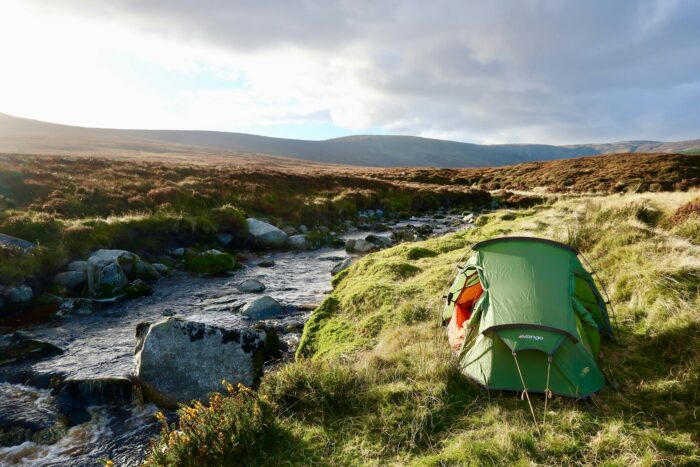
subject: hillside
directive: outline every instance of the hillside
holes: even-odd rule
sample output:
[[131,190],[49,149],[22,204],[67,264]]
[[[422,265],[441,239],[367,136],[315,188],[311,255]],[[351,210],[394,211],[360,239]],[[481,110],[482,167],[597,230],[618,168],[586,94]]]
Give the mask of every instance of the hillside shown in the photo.
[[182,158],[204,158],[255,159],[262,154],[300,159],[308,161],[349,165],[390,167],[402,166],[470,167],[499,166],[531,161],[550,160],[613,152],[674,152],[700,149],[700,140],[672,143],[650,142],[624,142],[611,144],[562,146],[529,144],[481,145],[409,136],[355,136],[319,141],[312,141],[267,137],[248,134],[207,131],[161,130],[125,130],[86,128],[48,123],[0,114],[0,152],[12,153],[73,155],[83,153],[94,156],[129,157],[160,159],[167,157]]
[[[283,459],[292,464],[353,465],[696,465],[700,454],[698,379],[700,367],[699,308],[698,217],[689,208],[696,193],[661,193],[567,199],[528,210],[497,212],[480,219],[479,228],[416,244],[407,244],[369,255],[335,277],[333,293],[316,309],[306,327],[296,362],[266,376],[257,392],[229,387],[229,396],[213,398],[209,409],[200,404],[182,410],[178,427],[164,427],[160,442],[151,449],[149,465],[223,464],[232,458],[243,464],[272,465]],[[615,304],[619,342],[604,344],[603,368],[613,384],[587,402],[554,396],[546,407],[542,395],[531,395],[536,422],[520,395],[483,391],[460,375],[439,322],[439,312],[446,285],[475,242],[500,235],[532,235],[564,241],[586,254],[605,282]]]

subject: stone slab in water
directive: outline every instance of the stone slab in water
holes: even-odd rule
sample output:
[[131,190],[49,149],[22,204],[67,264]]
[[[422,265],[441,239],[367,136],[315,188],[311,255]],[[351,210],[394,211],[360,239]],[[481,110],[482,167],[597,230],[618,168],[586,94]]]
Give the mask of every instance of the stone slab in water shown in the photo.
[[64,350],[53,344],[37,339],[30,335],[20,331],[17,331],[10,337],[5,336],[0,342],[0,366],[12,364],[27,361],[36,360],[61,354]]

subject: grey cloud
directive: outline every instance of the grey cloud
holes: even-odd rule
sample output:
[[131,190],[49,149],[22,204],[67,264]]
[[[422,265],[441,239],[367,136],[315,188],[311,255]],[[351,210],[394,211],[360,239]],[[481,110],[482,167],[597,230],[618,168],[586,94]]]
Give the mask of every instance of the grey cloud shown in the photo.
[[700,3],[692,0],[588,1],[527,0],[467,2],[463,1],[250,1],[118,0],[89,7],[76,0],[57,0],[51,8],[72,9],[86,15],[125,22],[152,33],[174,36],[183,41],[197,41],[248,53],[287,46],[310,51],[321,60],[346,53],[361,54],[368,64],[358,77],[362,84],[378,92],[379,98],[368,104],[376,126],[408,133],[448,133],[475,140],[507,135],[529,141],[560,143],[607,139],[674,139],[700,137]]

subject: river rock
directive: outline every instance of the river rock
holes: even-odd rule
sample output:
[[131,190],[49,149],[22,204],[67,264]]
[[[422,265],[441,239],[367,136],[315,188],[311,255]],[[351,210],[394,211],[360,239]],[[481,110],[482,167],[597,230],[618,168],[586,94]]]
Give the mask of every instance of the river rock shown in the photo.
[[104,296],[115,295],[123,292],[123,288],[128,284],[128,279],[118,262],[109,262],[103,263],[98,259],[93,262],[89,260],[88,273],[88,283],[90,293],[94,296]]
[[284,244],[288,236],[285,232],[270,224],[254,218],[247,218],[248,231],[257,245],[265,247],[278,247]]
[[306,235],[301,234],[295,235],[290,236],[287,240],[287,244],[292,248],[298,250],[307,250],[312,247],[311,242],[307,239]]
[[416,233],[410,229],[397,229],[392,232],[392,238],[394,242],[404,242],[402,241],[411,242],[415,241],[419,238]]
[[36,248],[36,244],[19,238],[4,234],[0,233],[0,247],[10,249],[16,250],[20,250],[26,252],[30,251]]
[[248,279],[235,286],[240,291],[246,293],[259,293],[263,292],[266,288],[264,284],[259,281],[255,279]]
[[364,239],[359,239],[354,242],[353,251],[361,253],[366,253],[377,249],[377,245],[368,241]]
[[67,266],[67,270],[70,271],[76,271],[80,272],[87,273],[87,261],[72,261],[74,262],[70,262]]
[[130,280],[139,279],[149,281],[158,279],[160,276],[157,270],[150,264],[144,261],[135,254],[124,250],[98,250],[89,257],[87,271],[88,287],[91,295],[99,297],[106,297],[113,296],[123,293]]
[[332,276],[348,268],[352,265],[352,258],[345,258],[345,259],[338,263],[332,268],[331,272]]
[[300,224],[298,228],[299,233],[304,234],[308,233],[309,230],[307,226],[303,224]]
[[158,272],[160,276],[165,276],[170,273],[169,272],[169,268],[165,265],[161,263],[153,263],[152,265],[157,272]]
[[184,256],[186,252],[185,248],[177,248],[173,250],[172,251],[172,255],[178,257],[180,257]]
[[82,298],[68,298],[63,301],[59,307],[57,315],[61,317],[66,317],[72,315],[90,315],[93,311],[93,300],[86,298]]
[[275,266],[275,261],[270,259],[266,259],[257,263],[257,266],[260,267],[267,268]]
[[86,272],[82,271],[67,271],[58,274],[54,277],[53,282],[59,285],[67,288],[72,289],[82,286],[86,282],[87,278]]
[[354,249],[356,243],[356,239],[348,239],[347,241],[346,239],[345,245],[344,247],[347,252],[351,252],[355,250]]
[[389,237],[378,235],[371,234],[367,236],[366,235],[365,240],[381,248],[385,248],[391,246],[393,242]]
[[226,233],[218,233],[217,235],[216,233],[216,238],[220,245],[225,246],[223,247],[227,246],[233,241],[234,237],[232,234]]
[[252,320],[263,320],[273,318],[284,313],[283,309],[279,302],[270,296],[264,296],[246,304],[242,309],[240,313]]
[[259,358],[264,350],[266,335],[264,331],[242,328],[233,328],[216,326],[173,318],[168,318],[153,324],[143,323],[137,326],[137,341],[135,359],[135,374],[142,387],[144,398],[159,405],[173,408],[179,403],[188,403],[193,400],[207,400],[209,393],[223,391],[222,380],[226,380],[235,386],[238,382],[251,387],[261,374],[263,358]]

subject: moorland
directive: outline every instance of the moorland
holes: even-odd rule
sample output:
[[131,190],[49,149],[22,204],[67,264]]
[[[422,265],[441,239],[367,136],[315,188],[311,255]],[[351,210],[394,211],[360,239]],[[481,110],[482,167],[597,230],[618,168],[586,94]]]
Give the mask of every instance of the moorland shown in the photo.
[[[641,154],[606,155],[492,168],[458,169],[399,168],[386,170],[317,164],[298,164],[284,158],[249,158],[145,160],[7,154],[0,157],[0,232],[38,244],[30,253],[0,249],[0,283],[28,282],[38,289],[68,262],[98,248],[124,248],[148,257],[179,246],[205,250],[215,244],[215,234],[225,230],[242,242],[246,237],[246,217],[257,216],[278,225],[305,223],[320,243],[328,231],[340,230],[362,210],[381,209],[399,218],[439,209],[478,211],[477,227],[420,242],[409,242],[366,255],[333,278],[333,291],[311,314],[294,360],[267,373],[256,389],[229,386],[209,401],[182,408],[174,425],[163,418],[161,438],[155,441],[145,462],[152,465],[225,465],[232,459],[244,464],[313,463],[341,465],[392,464],[440,465],[477,464],[693,465],[699,460],[700,317],[700,157],[689,154]],[[533,423],[526,403],[514,394],[486,392],[468,381],[458,372],[438,317],[445,285],[474,242],[493,237],[518,234],[549,238],[569,244],[585,255],[610,293],[616,311],[618,341],[605,343],[603,367],[612,385],[586,402],[555,397],[547,406],[546,421]],[[536,413],[544,414],[544,398],[532,397]],[[234,255],[244,245],[234,241],[228,251]]]

